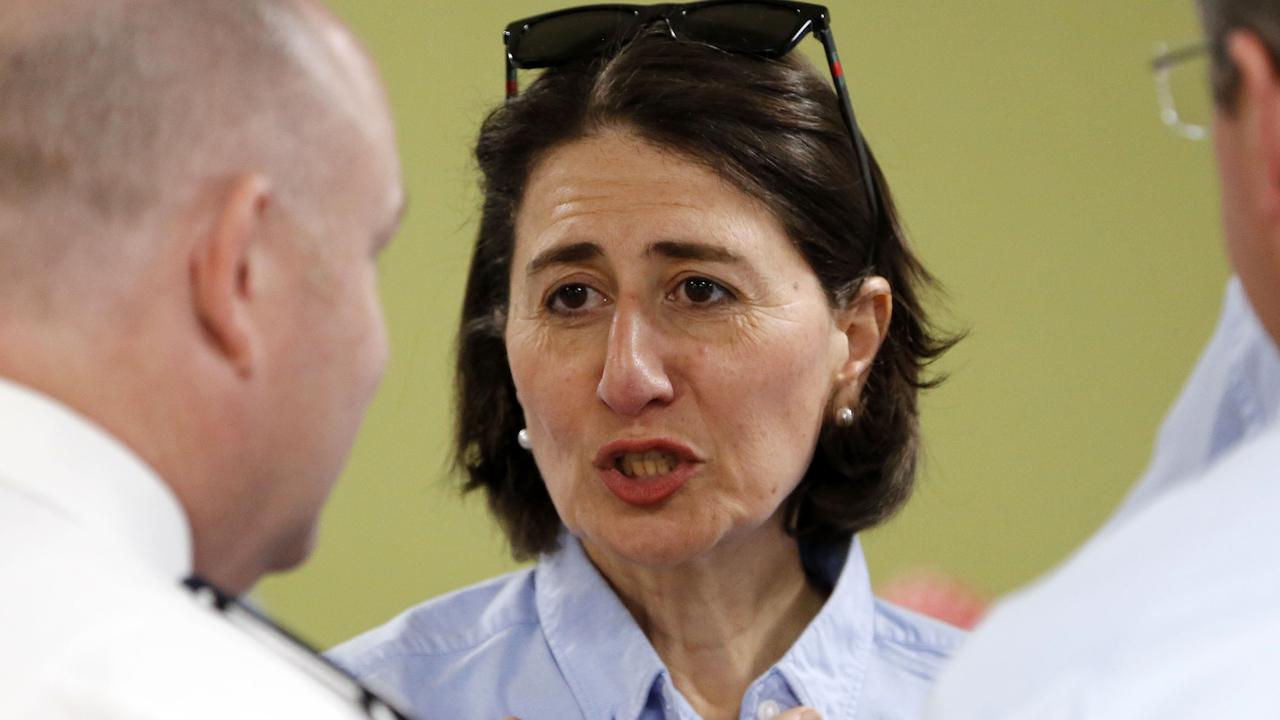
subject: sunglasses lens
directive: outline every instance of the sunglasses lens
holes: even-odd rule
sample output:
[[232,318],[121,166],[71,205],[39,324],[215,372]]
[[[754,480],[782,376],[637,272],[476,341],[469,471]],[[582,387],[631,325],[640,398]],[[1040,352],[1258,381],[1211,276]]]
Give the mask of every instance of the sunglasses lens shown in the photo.
[[635,20],[635,13],[623,10],[600,9],[580,11],[540,20],[528,27],[515,40],[509,50],[517,66],[527,68],[547,67],[590,56],[595,55]]
[[707,6],[690,11],[680,21],[682,34],[729,51],[772,55],[785,53],[794,47],[806,22],[797,10],[778,5],[748,2],[739,2]]

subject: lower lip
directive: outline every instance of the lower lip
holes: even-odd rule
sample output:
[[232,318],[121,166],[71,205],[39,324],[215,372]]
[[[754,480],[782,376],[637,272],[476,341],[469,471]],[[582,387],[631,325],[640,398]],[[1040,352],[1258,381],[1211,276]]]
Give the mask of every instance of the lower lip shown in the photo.
[[696,464],[682,463],[669,473],[639,478],[632,478],[613,468],[599,471],[604,484],[613,494],[626,503],[636,506],[651,506],[663,502],[681,489],[696,470]]

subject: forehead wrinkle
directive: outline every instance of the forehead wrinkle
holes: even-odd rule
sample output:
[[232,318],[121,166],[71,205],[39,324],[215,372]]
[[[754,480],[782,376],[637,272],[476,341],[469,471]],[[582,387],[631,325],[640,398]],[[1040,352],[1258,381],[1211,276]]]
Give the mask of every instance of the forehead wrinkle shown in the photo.
[[548,215],[551,224],[576,217],[589,217],[620,212],[632,213],[657,209],[669,210],[670,209],[697,210],[701,206],[695,201],[687,201],[680,199],[652,199],[642,200],[634,194],[628,194],[621,197],[617,194],[598,194],[582,196],[572,196],[572,191],[567,189],[562,194],[571,196],[553,199]]
[[[696,260],[746,266],[752,265],[747,255],[730,248],[735,244],[732,239],[742,240],[748,237],[754,238],[754,233],[742,233],[735,230],[737,224],[733,218],[699,218],[699,229],[692,233],[680,229],[655,227],[652,232],[641,233],[659,238],[647,242],[633,235],[635,224],[629,223],[621,235],[644,243],[637,251],[639,257],[676,260]],[[602,230],[593,226],[585,228],[575,227],[578,219],[602,216],[610,219],[618,215],[615,209],[582,210],[576,209],[563,211],[560,216],[547,219],[538,234],[555,242],[571,239],[575,235],[582,236],[585,229],[588,237],[599,234]],[[550,264],[579,262],[604,256],[616,243],[612,242],[598,243],[591,240],[584,240],[565,247],[588,244],[594,248],[592,254],[574,253],[569,257],[562,253],[562,249],[552,248],[543,252],[527,265],[528,272],[532,273]],[[667,203],[638,204],[637,209],[660,206],[667,207]],[[616,237],[606,226],[603,230],[607,237]],[[702,209],[698,206],[681,204],[692,209]],[[563,209],[572,203],[565,203]]]

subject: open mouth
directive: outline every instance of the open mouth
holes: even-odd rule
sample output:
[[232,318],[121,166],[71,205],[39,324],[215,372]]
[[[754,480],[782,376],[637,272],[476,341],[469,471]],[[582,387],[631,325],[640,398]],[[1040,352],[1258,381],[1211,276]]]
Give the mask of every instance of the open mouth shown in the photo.
[[698,473],[704,461],[696,452],[677,441],[660,438],[647,439],[621,439],[607,443],[599,449],[593,463],[598,470],[604,486],[621,500],[636,507],[658,506],[681,489],[688,481]]
[[629,452],[618,455],[615,459],[613,467],[629,478],[635,479],[669,474],[678,466],[679,461],[674,454],[658,450],[653,450],[645,452]]

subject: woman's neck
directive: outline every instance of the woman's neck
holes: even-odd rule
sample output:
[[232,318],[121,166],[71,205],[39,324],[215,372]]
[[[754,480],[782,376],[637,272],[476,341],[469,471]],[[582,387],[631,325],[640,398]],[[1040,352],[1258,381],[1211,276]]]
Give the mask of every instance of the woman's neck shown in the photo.
[[588,555],[606,577],[666,665],[676,686],[703,719],[738,718],[740,702],[749,684],[783,656],[822,607],[826,597],[806,579],[796,542],[782,531],[781,523],[772,523],[744,540],[725,540],[709,553],[680,565],[656,568],[629,563],[584,543]]

